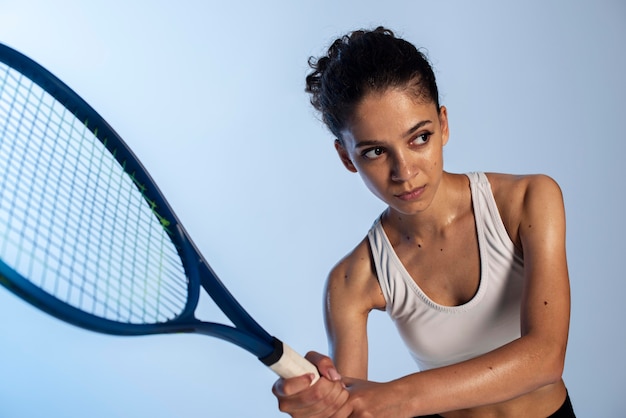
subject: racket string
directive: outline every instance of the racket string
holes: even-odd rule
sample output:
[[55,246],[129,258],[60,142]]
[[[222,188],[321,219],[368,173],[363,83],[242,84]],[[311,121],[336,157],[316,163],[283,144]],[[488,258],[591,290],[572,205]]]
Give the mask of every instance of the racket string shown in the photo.
[[97,316],[117,321],[136,323],[164,322],[178,315],[185,307],[187,296],[186,276],[178,254],[154,209],[138,189],[134,178],[129,176],[86,126],[37,86],[13,70],[0,68],[0,165],[2,169],[0,191],[0,257],[11,262],[16,270],[61,300]]

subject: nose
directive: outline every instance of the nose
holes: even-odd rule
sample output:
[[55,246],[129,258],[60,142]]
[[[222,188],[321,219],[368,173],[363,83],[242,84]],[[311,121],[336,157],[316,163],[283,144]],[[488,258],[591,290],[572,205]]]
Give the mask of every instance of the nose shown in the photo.
[[402,182],[407,181],[417,174],[417,169],[412,162],[406,155],[400,154],[396,154],[393,159],[393,165],[391,169],[391,177],[392,181],[397,182]]

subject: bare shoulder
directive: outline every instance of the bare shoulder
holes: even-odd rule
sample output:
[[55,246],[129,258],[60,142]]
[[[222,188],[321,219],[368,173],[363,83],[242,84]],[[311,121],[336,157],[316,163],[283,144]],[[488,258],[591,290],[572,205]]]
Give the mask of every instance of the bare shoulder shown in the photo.
[[332,303],[336,309],[340,303],[342,308],[348,307],[366,313],[374,309],[384,309],[385,303],[380,288],[372,261],[368,238],[366,236],[358,245],[334,266],[329,274],[326,285],[326,303]]
[[498,209],[504,224],[511,238],[516,245],[520,245],[519,230],[519,225],[530,217],[536,217],[540,215],[548,217],[555,216],[563,216],[563,199],[561,190],[557,182],[549,176],[542,174],[519,175],[496,173],[487,173]]
[[561,196],[561,191],[559,186],[555,180],[548,176],[543,174],[516,175],[512,174],[492,173],[487,173],[487,175],[497,202],[504,204],[508,202],[518,202],[528,196],[528,192],[547,194],[547,196],[552,195],[557,198]]

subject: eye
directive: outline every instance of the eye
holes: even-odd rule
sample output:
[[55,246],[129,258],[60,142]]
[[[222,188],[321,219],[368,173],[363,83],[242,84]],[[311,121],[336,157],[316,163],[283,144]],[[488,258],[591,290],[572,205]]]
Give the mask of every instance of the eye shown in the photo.
[[413,142],[418,145],[421,145],[427,143],[432,135],[432,133],[424,133],[419,135],[414,139],[414,141]]
[[364,150],[361,154],[362,156],[368,159],[375,159],[380,157],[385,152],[383,148],[381,147],[373,147],[375,148],[371,148]]

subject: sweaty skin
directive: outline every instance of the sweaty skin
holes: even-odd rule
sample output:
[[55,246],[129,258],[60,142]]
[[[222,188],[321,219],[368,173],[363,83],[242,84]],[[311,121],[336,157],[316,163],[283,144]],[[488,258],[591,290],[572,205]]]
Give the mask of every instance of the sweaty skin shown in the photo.
[[[305,377],[276,382],[275,390],[281,410],[298,417],[410,417],[438,413],[446,417],[546,417],[558,409],[567,395],[562,376],[568,334],[570,301],[565,246],[565,216],[560,188],[551,178],[541,175],[523,176],[488,174],[498,209],[510,238],[523,255],[525,270],[520,329],[521,337],[493,351],[462,363],[412,374],[384,383],[367,382],[367,321],[369,312],[386,308],[372,263],[368,242],[366,237],[333,268],[327,280],[325,303],[326,324],[333,361],[316,353],[310,356],[325,377],[309,388]],[[367,94],[356,108],[353,116],[335,147],[342,162],[348,170],[359,174],[370,191],[389,206],[383,216],[384,229],[404,266],[423,291],[433,300],[442,305],[455,306],[469,301],[478,289],[480,271],[477,239],[467,176],[448,173],[443,170],[443,148],[449,137],[446,108],[418,101],[404,90],[392,88],[380,93]]]

